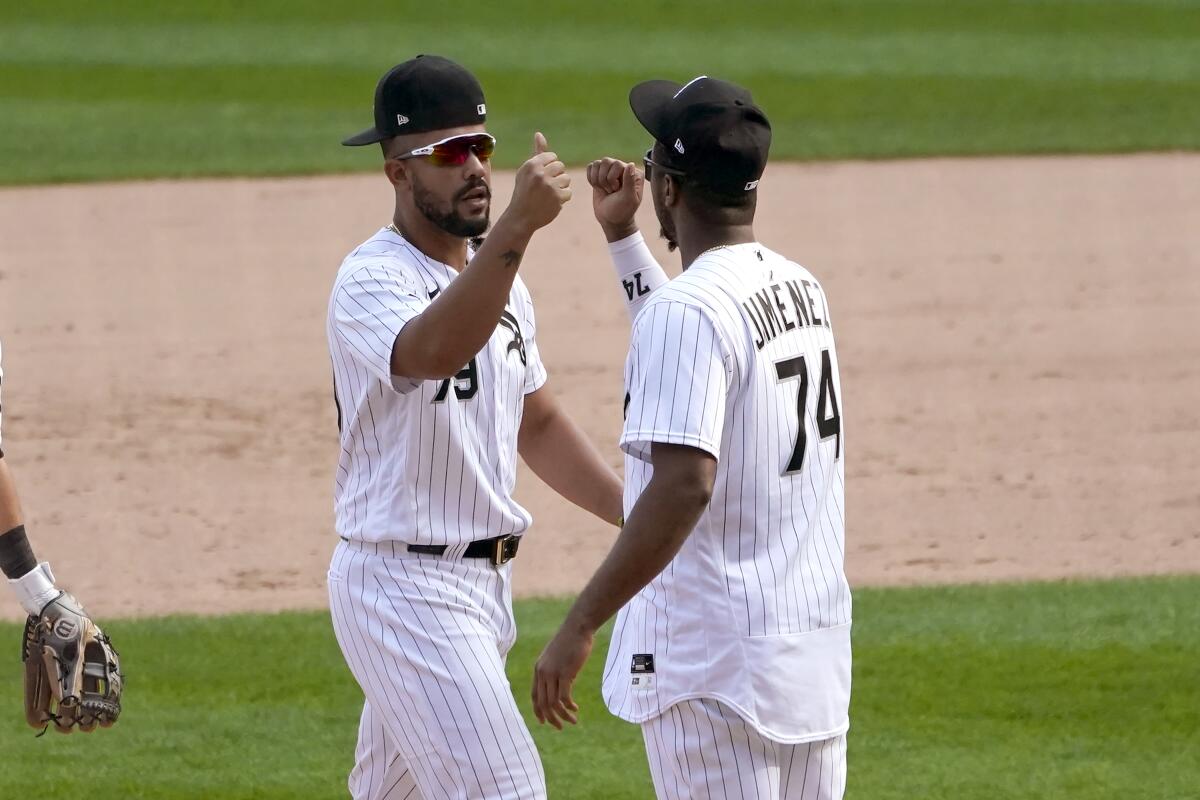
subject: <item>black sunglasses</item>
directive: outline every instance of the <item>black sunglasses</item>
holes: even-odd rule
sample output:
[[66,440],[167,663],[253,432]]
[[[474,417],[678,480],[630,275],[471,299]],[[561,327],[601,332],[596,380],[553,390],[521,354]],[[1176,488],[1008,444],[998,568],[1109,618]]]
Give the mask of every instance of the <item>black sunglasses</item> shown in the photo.
[[678,176],[682,176],[686,174],[684,171],[669,167],[656,162],[652,158],[653,146],[646,151],[643,159],[644,165],[644,173],[646,180],[651,180],[652,168],[661,170],[663,173]]

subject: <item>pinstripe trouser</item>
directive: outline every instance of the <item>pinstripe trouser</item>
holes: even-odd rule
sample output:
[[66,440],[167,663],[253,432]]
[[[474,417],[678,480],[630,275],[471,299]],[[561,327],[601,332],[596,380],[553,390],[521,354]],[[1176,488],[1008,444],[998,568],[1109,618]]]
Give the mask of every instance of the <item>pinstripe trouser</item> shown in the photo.
[[678,703],[641,726],[657,797],[661,800],[836,800],[842,799],[846,781],[846,735],[809,743],[784,745],[764,737],[731,708],[713,699],[694,699]]
[[495,567],[481,559],[461,560],[410,554],[400,545],[341,542],[333,555],[328,578],[333,625],[341,650],[365,697],[354,767],[348,784],[354,800],[541,800],[546,797],[544,772],[535,747],[516,705],[504,669],[504,660],[517,635],[511,609],[510,566]]

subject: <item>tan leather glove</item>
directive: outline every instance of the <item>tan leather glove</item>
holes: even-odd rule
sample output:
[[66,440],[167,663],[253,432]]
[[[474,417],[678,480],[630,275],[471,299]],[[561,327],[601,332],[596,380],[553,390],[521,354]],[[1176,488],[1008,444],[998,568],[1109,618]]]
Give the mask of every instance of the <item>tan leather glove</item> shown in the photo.
[[118,654],[105,634],[90,619],[74,597],[64,591],[43,608],[39,616],[30,616],[25,626],[23,656],[25,671],[25,709],[28,723],[35,728],[45,729],[51,722],[59,732],[70,733],[75,727],[88,733],[98,727],[110,727],[120,715],[123,683]]

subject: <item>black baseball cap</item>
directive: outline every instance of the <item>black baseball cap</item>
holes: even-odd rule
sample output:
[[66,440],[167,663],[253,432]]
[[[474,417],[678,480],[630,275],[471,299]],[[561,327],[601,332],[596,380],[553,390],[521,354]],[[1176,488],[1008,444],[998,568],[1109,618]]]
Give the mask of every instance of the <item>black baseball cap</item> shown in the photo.
[[688,177],[721,194],[735,195],[754,190],[766,166],[771,138],[770,124],[747,90],[732,83],[701,75],[685,84],[664,80],[653,80],[640,83],[631,90],[629,98],[632,110],[639,121],[662,147],[664,166],[679,170]]
[[457,63],[437,55],[419,55],[388,70],[377,84],[374,101],[375,126],[342,141],[342,145],[357,146],[379,142],[401,134],[425,132],[481,123],[486,119],[486,106],[482,88],[472,73]]

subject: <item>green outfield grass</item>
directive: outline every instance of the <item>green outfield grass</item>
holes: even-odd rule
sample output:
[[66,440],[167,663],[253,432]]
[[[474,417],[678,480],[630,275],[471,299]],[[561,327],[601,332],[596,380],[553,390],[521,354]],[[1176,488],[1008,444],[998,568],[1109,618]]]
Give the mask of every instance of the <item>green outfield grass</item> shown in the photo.
[[264,175],[373,169],[376,153],[341,149],[339,138],[369,124],[373,83],[386,67],[417,52],[437,52],[459,59],[478,73],[489,96],[489,125],[502,141],[496,163],[510,167],[524,158],[533,129],[543,129],[558,151],[575,164],[605,153],[639,155],[647,138],[628,113],[625,96],[632,83],[652,76],[685,79],[703,73],[735,79],[751,87],[775,123],[774,157],[792,159],[960,154],[1128,151],[1200,147],[1200,12],[1188,0],[911,0],[732,2],[725,0],[618,0],[604,4],[525,1],[463,4],[366,0],[343,5],[316,0],[168,3],[153,0],[59,1],[0,5],[0,183],[220,174]]
[[[1200,781],[1200,693],[1200,577],[1099,582],[857,591],[856,598],[854,694],[850,743],[849,800],[1000,800],[1034,798],[1182,800],[1195,797]],[[129,681],[126,713],[116,728],[96,734],[36,738],[21,719],[19,669],[13,658],[0,676],[1,797],[67,796],[222,800],[343,797],[361,701],[322,612],[279,615],[113,621],[108,627],[121,650]],[[582,681],[583,723],[566,733],[535,729],[554,798],[645,798],[651,796],[639,730],[611,718],[602,708],[597,689],[602,653],[596,655]],[[559,600],[520,603],[521,641],[510,659],[510,677],[525,712],[532,662],[567,607]],[[20,629],[4,624],[0,636],[15,656]]]

